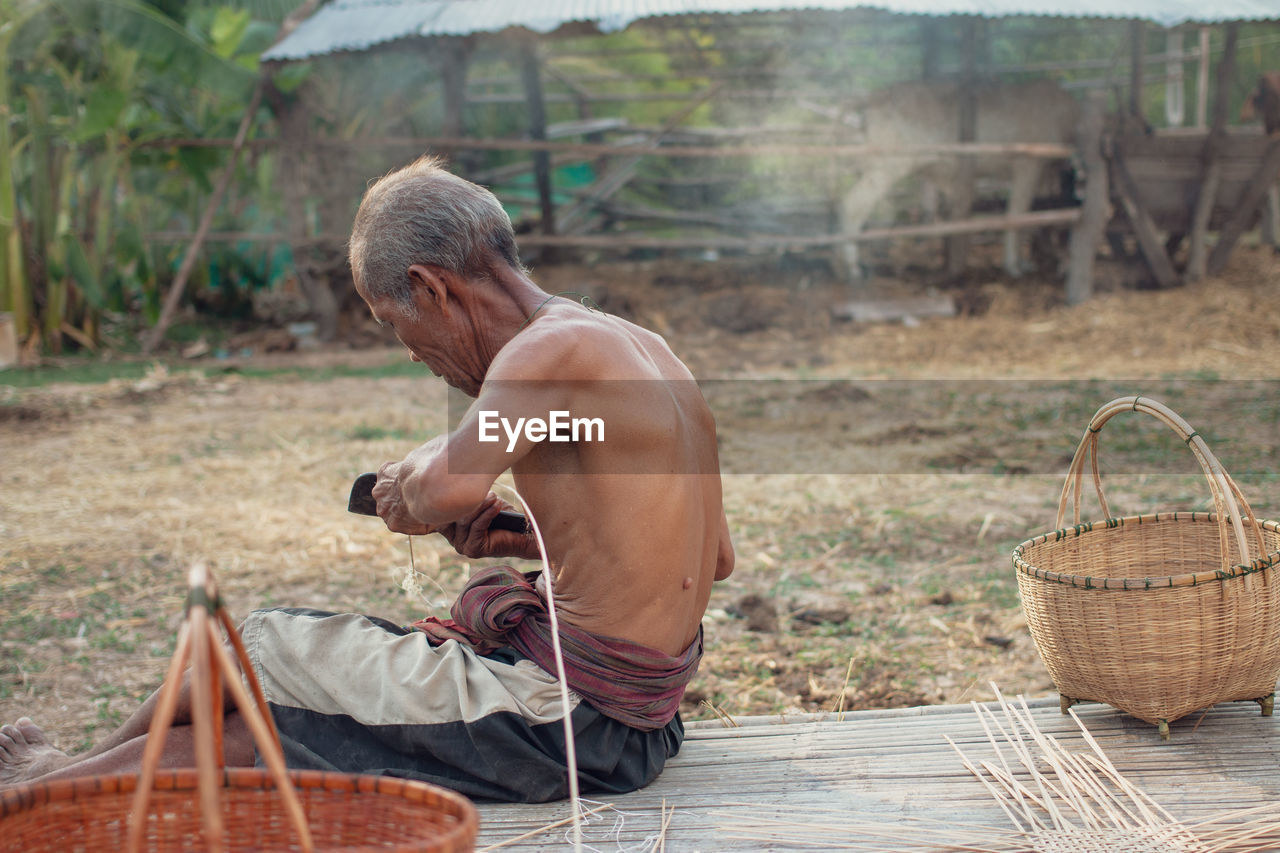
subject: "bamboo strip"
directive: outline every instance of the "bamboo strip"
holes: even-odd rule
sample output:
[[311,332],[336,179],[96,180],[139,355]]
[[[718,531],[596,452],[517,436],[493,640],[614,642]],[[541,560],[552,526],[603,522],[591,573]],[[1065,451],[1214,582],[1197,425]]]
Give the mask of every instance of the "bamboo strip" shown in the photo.
[[[518,843],[541,834],[547,831],[566,825],[574,821],[576,817],[570,816],[536,828],[511,838],[478,849],[476,853],[484,853]],[[585,818],[613,807],[612,804],[603,804],[581,813],[578,818]]]

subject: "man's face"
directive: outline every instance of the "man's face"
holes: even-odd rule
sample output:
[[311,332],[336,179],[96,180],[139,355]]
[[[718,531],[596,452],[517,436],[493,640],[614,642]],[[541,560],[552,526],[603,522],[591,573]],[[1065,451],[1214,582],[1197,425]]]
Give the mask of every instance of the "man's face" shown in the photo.
[[458,350],[457,341],[451,342],[449,331],[440,323],[433,323],[426,315],[425,306],[420,305],[417,315],[392,297],[370,297],[357,280],[356,289],[368,306],[373,317],[381,326],[390,328],[408,352],[411,360],[425,365],[433,374],[442,378],[451,386],[457,388],[474,397],[478,392],[478,382],[470,378],[453,356]]

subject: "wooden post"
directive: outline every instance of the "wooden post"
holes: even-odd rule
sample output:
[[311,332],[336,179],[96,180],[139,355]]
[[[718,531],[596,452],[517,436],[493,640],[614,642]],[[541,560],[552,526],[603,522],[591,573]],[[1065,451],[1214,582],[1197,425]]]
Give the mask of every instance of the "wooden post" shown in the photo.
[[1145,50],[1145,22],[1135,19],[1130,22],[1129,32],[1131,52],[1129,113],[1145,122],[1145,118],[1142,106],[1143,82]]
[[1166,31],[1166,52],[1165,111],[1166,123],[1171,127],[1179,127],[1183,125],[1186,117],[1185,104],[1184,69],[1184,59],[1183,55],[1184,33],[1180,27]]
[[1221,150],[1224,143],[1231,90],[1235,75],[1235,57],[1238,38],[1238,23],[1229,23],[1225,33],[1224,55],[1218,69],[1214,101],[1213,120],[1203,153],[1203,176],[1193,211],[1188,262],[1185,277],[1188,282],[1202,279],[1206,272],[1208,250],[1206,240],[1212,213],[1221,179]]
[[932,16],[925,16],[920,23],[920,31],[922,51],[922,79],[927,80],[937,79],[938,75],[941,39],[939,31],[940,25],[940,20]]
[[8,368],[18,362],[18,350],[16,329],[13,314],[6,312],[0,312],[0,369]]
[[[528,115],[529,137],[535,140],[546,140],[546,117],[544,96],[536,41],[529,39],[522,42],[520,52],[521,77],[524,86]],[[549,235],[556,234],[554,202],[552,195],[552,181],[549,151],[534,151],[533,158],[535,180],[539,198],[541,233]]]
[[[468,41],[459,37],[439,37],[434,41],[439,48],[437,61],[441,82],[444,109],[440,135],[452,138],[463,138],[466,134],[464,110],[466,102],[466,80],[467,66],[471,47]],[[442,150],[442,154],[455,162],[457,171],[464,175],[474,171],[474,152],[449,148]]]
[[293,257],[293,268],[299,287],[316,322],[318,340],[328,342],[337,338],[340,310],[340,304],[325,274],[315,275],[314,246],[308,226],[306,204],[309,190],[317,179],[314,151],[309,149],[310,128],[308,111],[300,100],[287,98],[269,83],[266,97],[276,117],[282,146],[277,184],[284,202],[285,228]]
[[[979,18],[968,15],[962,22],[961,48],[963,69],[957,106],[960,143],[976,141],[977,110],[977,63]],[[956,161],[956,192],[947,216],[952,219],[966,219],[971,212],[973,196],[974,165],[973,157],[963,156]],[[965,271],[970,240],[967,235],[958,235],[946,239],[946,270],[948,278],[958,278]]]
[[466,98],[465,91],[468,48],[459,38],[442,37],[437,41],[440,48],[438,60],[443,92],[444,112],[441,130],[443,136],[460,137],[465,135],[464,118],[463,114]]
[[1169,288],[1178,285],[1178,277],[1150,216],[1142,202],[1136,184],[1128,171],[1122,152],[1117,147],[1112,156],[1112,176],[1115,180],[1117,194],[1136,235],[1140,247],[1159,286],[1163,288]]
[[1206,127],[1207,119],[1207,106],[1210,63],[1210,27],[1202,26],[1199,30],[1199,63],[1197,69],[1197,88],[1196,127],[1201,128]]
[[1263,160],[1251,178],[1235,209],[1220,231],[1218,240],[1208,260],[1207,271],[1209,275],[1218,275],[1223,271],[1236,241],[1252,223],[1257,210],[1280,175],[1280,136],[1273,136]]
[[1092,297],[1094,261],[1110,214],[1108,168],[1103,152],[1104,103],[1105,93],[1094,93],[1085,102],[1081,122],[1078,131],[1078,140],[1084,163],[1086,190],[1081,220],[1072,228],[1068,255],[1069,261],[1065,295],[1068,305],[1080,304]]
[[1204,278],[1206,271],[1208,250],[1206,240],[1213,208],[1221,182],[1221,163],[1217,156],[1216,146],[1212,132],[1206,145],[1206,165],[1203,172],[1191,220],[1188,260],[1183,279],[1188,283]]

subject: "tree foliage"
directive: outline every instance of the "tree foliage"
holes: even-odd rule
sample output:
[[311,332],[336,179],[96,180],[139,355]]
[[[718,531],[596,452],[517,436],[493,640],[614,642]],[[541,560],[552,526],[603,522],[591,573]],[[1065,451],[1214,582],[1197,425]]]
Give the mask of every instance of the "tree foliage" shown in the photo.
[[67,339],[84,346],[96,347],[104,314],[153,313],[172,258],[166,248],[150,244],[148,233],[190,219],[224,155],[210,149],[155,149],[147,143],[168,137],[215,136],[233,129],[256,77],[257,56],[276,28],[254,25],[246,11],[223,7],[194,7],[183,21],[174,20],[152,4],[131,0],[0,0],[0,52],[4,59],[0,80],[0,113],[10,116],[0,131],[0,259],[0,307],[14,312],[20,336],[32,335],[56,353]]

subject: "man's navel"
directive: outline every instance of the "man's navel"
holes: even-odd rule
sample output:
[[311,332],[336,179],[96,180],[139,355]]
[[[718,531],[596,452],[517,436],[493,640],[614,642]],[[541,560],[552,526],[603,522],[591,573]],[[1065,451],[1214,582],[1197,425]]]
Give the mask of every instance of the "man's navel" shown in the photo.
[[693,577],[686,576],[683,581],[682,587],[685,591],[691,588],[693,584]]

